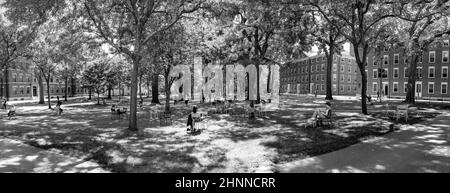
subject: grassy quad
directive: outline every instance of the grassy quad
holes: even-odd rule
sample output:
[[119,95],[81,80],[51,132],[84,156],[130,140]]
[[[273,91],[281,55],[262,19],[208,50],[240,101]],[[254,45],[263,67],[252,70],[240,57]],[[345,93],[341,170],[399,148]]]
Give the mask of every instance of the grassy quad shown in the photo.
[[[313,113],[314,109],[322,106],[325,100],[308,97],[282,96],[283,104],[280,109],[254,121],[227,115],[212,115],[208,117],[208,129],[196,136],[186,135],[186,119],[191,107],[180,104],[173,107],[174,121],[171,125],[160,125],[158,121],[151,121],[146,112],[154,112],[162,107],[157,105],[147,107],[138,113],[140,131],[136,133],[127,131],[128,120],[111,117],[110,106],[103,106],[81,99],[65,103],[63,116],[58,117],[44,105],[26,104],[18,105],[18,115],[16,120],[8,120],[4,118],[0,120],[0,136],[20,140],[27,144],[44,149],[50,149],[68,155],[99,163],[104,168],[113,172],[277,172],[275,166],[297,160],[336,151],[370,138],[383,135],[398,129],[404,122],[397,123],[384,115],[385,104],[376,104],[370,107],[373,114],[369,117],[358,113],[359,104],[351,100],[341,100],[333,102],[338,117],[335,125],[316,128],[304,127],[305,122]],[[437,115],[432,109],[436,106],[424,104],[417,107],[424,112],[430,111],[421,119],[412,119],[410,123],[417,123]],[[203,111],[211,110],[211,106],[200,105]],[[394,105],[400,102],[390,102]]]

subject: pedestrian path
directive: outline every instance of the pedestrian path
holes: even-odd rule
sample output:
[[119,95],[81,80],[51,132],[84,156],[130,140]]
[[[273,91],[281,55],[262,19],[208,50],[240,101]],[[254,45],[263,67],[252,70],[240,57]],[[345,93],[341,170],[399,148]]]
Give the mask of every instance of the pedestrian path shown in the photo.
[[315,157],[277,166],[278,171],[289,173],[363,173],[367,172],[372,173],[433,173],[450,172],[450,111],[445,111],[443,114],[433,120],[410,126],[403,126],[401,130],[376,139],[369,140],[342,150]]
[[14,140],[0,138],[0,173],[108,173],[108,171],[104,170],[96,163],[66,156],[53,152],[26,145]]

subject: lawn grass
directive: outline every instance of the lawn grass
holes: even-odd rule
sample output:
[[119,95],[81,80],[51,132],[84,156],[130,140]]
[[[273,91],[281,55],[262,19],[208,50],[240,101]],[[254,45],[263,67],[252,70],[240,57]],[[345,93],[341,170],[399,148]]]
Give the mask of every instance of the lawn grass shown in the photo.
[[[47,110],[29,106],[30,110],[25,106],[22,113],[17,120],[10,121],[0,120],[1,126],[0,133],[1,137],[18,139],[27,144],[43,149],[56,150],[64,154],[99,163],[104,168],[113,172],[150,172],[155,173],[164,172],[193,172],[197,173],[210,172],[276,172],[275,165],[315,156],[339,150],[358,143],[369,138],[384,135],[395,130],[401,123],[397,124],[392,120],[385,120],[381,115],[365,116],[350,110],[338,111],[335,125],[316,128],[304,128],[304,120],[311,116],[313,109],[321,105],[314,99],[302,99],[302,103],[295,99],[286,99],[287,103],[283,108],[269,113],[267,117],[252,121],[227,115],[211,115],[208,119],[209,123],[208,129],[199,135],[195,136],[187,135],[184,127],[189,108],[182,105],[175,107],[174,123],[169,126],[160,126],[157,122],[141,119],[139,132],[130,132],[126,130],[127,120],[111,120],[108,107],[97,106],[92,104],[86,104],[70,107],[67,114],[60,117],[51,116]],[[335,102],[336,106],[353,104]],[[202,110],[207,110],[205,106],[201,106]]]

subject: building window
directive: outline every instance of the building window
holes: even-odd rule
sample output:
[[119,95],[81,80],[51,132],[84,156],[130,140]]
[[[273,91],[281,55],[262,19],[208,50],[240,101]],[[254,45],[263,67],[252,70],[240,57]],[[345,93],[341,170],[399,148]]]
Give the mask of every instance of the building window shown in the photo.
[[393,93],[398,93],[398,82],[394,82],[393,85]]
[[348,71],[350,74],[352,72],[352,68],[353,67],[349,66]]
[[423,72],[422,67],[417,67],[417,72],[416,70],[417,76],[418,78],[422,78],[423,74]]
[[337,81],[337,74],[333,74],[333,81]]
[[30,94],[30,87],[27,87],[27,89],[26,94]]
[[423,55],[420,55],[418,61],[419,63],[423,63]]
[[443,66],[442,69],[442,78],[448,78],[448,67],[447,66]]
[[399,54],[394,54],[394,64],[399,64]]
[[389,56],[388,55],[384,55],[383,58],[383,64],[385,65],[389,65]]
[[394,68],[393,71],[393,78],[399,78],[399,69],[398,68]]
[[374,81],[372,90],[375,94],[378,90],[378,88],[377,83],[376,84]]
[[376,70],[373,70],[373,79],[377,79],[378,77],[378,70],[374,69]]
[[427,77],[431,78],[435,78],[435,67],[429,67],[429,76]]
[[444,83],[441,83],[441,94],[447,94],[448,90],[447,92],[448,86],[449,85],[445,82],[442,82]]
[[408,67],[405,67],[404,70],[404,78],[408,78],[409,76],[409,72]]
[[388,78],[389,77],[388,73],[388,69],[386,68],[385,67],[384,72],[382,75],[382,78]]
[[352,80],[350,75],[349,77],[348,75],[348,83],[351,83],[351,79]]
[[434,94],[434,82],[429,82],[428,85],[428,94]]
[[429,54],[429,63],[435,63],[435,51],[431,51]]
[[336,93],[337,89],[337,85],[335,84],[333,84],[333,91],[335,91]]
[[325,71],[325,64],[323,64],[321,65],[322,71]]
[[343,64],[341,67],[341,72],[344,73],[345,72],[345,68]]
[[343,92],[345,89],[343,85],[341,85],[340,88],[341,91]]
[[347,89],[348,92],[351,92],[351,86],[348,86]]
[[408,89],[408,82],[404,82],[404,93],[407,93]]
[[444,63],[448,63],[449,61],[449,51],[443,51],[442,58],[442,62]]
[[340,80],[342,81],[340,82],[344,82],[345,78],[345,75],[342,75]]
[[450,40],[444,40],[443,43],[443,47],[449,47],[450,41]]
[[320,90],[325,91],[325,85],[323,83],[321,86],[322,89]]
[[325,76],[323,75],[321,75],[321,80],[324,81],[325,81]]
[[337,71],[338,67],[337,69],[337,64],[333,64],[333,71]]

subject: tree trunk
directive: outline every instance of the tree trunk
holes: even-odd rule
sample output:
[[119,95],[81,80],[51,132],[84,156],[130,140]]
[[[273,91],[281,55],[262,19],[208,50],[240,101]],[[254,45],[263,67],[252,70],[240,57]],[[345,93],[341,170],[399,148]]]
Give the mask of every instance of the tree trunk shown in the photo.
[[68,100],[68,77],[66,77],[65,82],[65,100],[63,100],[67,102]]
[[170,90],[169,79],[170,78],[168,74],[166,74],[165,79],[165,102],[166,100],[165,107],[165,112],[168,113],[170,112],[170,92],[171,94]]
[[37,74],[37,78],[39,89],[39,104],[45,104],[44,88],[42,76],[39,74]]
[[417,63],[418,57],[417,55],[413,55],[411,58],[410,64],[408,69],[409,71],[409,75],[407,89],[407,93],[405,102],[410,104],[414,104],[415,102],[415,95],[417,75]]
[[[137,123],[137,87],[138,79],[137,81],[138,75],[138,71],[140,60],[139,56],[134,56],[133,61],[133,66],[131,80],[131,90],[130,109],[129,127],[128,129],[132,131],[136,131],[138,130]],[[139,45],[134,48],[138,50],[139,50],[140,46]],[[138,37],[136,41],[139,41],[140,37]]]
[[98,105],[100,105],[100,92],[99,91],[97,92],[98,100],[97,98],[98,102]]
[[112,99],[112,87],[108,87],[108,99]]
[[160,104],[158,103],[160,103],[159,98],[159,76],[160,75],[156,74],[153,76],[152,87],[152,103]]
[[333,100],[332,80],[333,60],[334,62],[334,47],[330,47],[330,48],[327,60],[327,72],[326,79],[327,77],[326,83],[327,81],[326,88],[326,100]]
[[139,77],[139,95],[141,102],[143,100],[142,95],[142,77],[143,76]]
[[47,81],[46,79],[47,89],[47,93],[48,101],[49,109],[52,109],[51,103],[50,88],[50,77]]
[[367,76],[365,72],[365,69],[363,74],[362,72],[362,87],[361,91],[362,113],[366,115],[368,114],[367,103]]
[[8,69],[8,65],[5,65],[5,85],[4,83],[5,87],[5,97],[8,102],[10,98],[9,85],[9,76]]
[[150,98],[151,93],[150,92],[150,80],[147,80],[147,98]]
[[89,91],[89,99],[87,100],[92,100],[92,89],[90,87],[88,93]]

